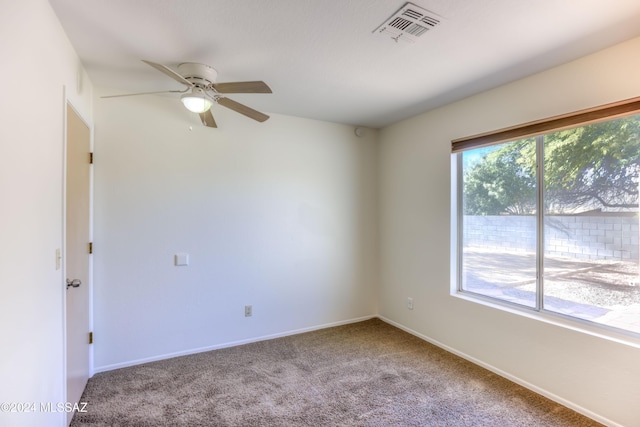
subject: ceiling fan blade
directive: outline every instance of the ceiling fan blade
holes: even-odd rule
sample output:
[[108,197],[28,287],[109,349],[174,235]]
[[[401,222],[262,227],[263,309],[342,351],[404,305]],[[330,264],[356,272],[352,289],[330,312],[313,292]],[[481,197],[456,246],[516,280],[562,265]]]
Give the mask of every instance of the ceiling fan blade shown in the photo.
[[271,89],[267,84],[262,81],[249,81],[245,82],[214,83],[213,88],[219,93],[272,93]]
[[245,105],[239,103],[228,98],[222,97],[217,99],[218,104],[235,111],[257,121],[262,122],[266,121],[269,117],[269,116],[251,108]]
[[141,60],[145,63],[153,67],[172,78],[177,81],[190,87],[194,85],[182,76],[171,69],[161,64],[146,60]]
[[125,94],[113,95],[101,96],[101,98],[108,98],[125,97],[132,96],[145,95],[152,94],[173,93],[184,93],[189,89],[185,89],[184,91],[177,90],[161,91],[146,92],[138,93]]
[[207,112],[201,113],[199,115],[201,120],[203,124],[204,125],[208,127],[217,128],[217,125],[210,110],[205,111]]

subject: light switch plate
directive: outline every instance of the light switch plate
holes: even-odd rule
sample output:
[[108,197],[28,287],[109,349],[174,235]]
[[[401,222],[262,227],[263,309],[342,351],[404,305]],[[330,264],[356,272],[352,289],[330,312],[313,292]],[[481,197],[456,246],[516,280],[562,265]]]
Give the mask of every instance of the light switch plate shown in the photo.
[[62,261],[61,249],[59,248],[58,247],[55,251],[55,269],[58,270],[61,268],[61,259]]
[[179,254],[175,254],[175,266],[185,266],[189,265],[189,254],[183,253],[177,253]]

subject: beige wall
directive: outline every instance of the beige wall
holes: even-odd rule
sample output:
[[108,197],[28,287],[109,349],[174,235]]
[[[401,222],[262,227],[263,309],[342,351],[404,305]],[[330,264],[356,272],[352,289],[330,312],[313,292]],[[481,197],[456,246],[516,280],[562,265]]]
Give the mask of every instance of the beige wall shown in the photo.
[[[96,231],[103,246],[96,264],[97,367],[107,367],[343,321],[380,312],[383,317],[612,425],[640,425],[639,340],[615,341],[547,319],[533,319],[450,296],[450,139],[465,136],[640,95],[640,39],[635,39],[586,58],[421,115],[383,130],[378,151],[375,132],[360,140],[345,126],[280,116],[258,126],[226,111],[217,116],[220,129],[212,133],[192,121],[195,130],[189,132],[184,110],[166,98],[122,99],[107,105],[96,99],[99,134],[96,167]],[[83,92],[77,93],[78,59],[46,0],[0,1],[0,47],[3,57],[0,77],[5,84],[0,109],[0,264],[0,329],[4,345],[0,354],[1,402],[64,402],[63,272],[55,269],[55,250],[63,246],[63,85],[71,102],[87,120],[92,121],[92,87],[84,72]],[[64,414],[0,414],[0,425],[65,425]],[[190,267],[173,267],[172,258],[175,252],[191,253]],[[241,307],[253,303],[254,318],[244,319]],[[413,312],[404,308],[407,296],[416,300]]]
[[[62,271],[55,268],[55,250],[63,247],[63,140],[64,108],[63,85],[70,101],[85,119],[91,120],[92,87],[48,2],[44,0],[13,1],[1,0],[0,5],[0,51],[2,55],[0,78],[4,85],[0,105],[0,285],[0,335],[3,341],[0,356],[0,402],[64,402],[65,377],[64,373],[63,306],[64,289]],[[62,414],[39,412],[20,414],[0,412],[0,425],[23,426],[49,426],[64,425],[66,417]],[[76,77],[79,70],[84,77],[83,93],[77,93]]]
[[[423,114],[381,130],[380,165],[380,238],[381,258],[379,311],[382,316],[475,361],[603,421],[629,426],[640,425],[640,412],[636,409],[640,396],[640,340],[631,338],[620,341],[598,337],[595,331],[540,316],[524,316],[451,296],[451,183],[450,140],[633,97],[640,96],[640,38],[627,42],[573,62]],[[414,310],[406,310],[406,297],[414,297]]]
[[[371,130],[358,139],[353,127],[278,115],[261,124],[217,105],[213,107],[218,129],[206,128],[174,98],[155,96],[96,99],[95,228],[98,249],[95,255],[95,326],[101,337],[94,346],[97,371],[301,330],[376,315],[376,280],[377,220],[376,203],[377,132]],[[176,268],[173,264],[175,253],[189,253],[190,265]],[[244,305],[253,305],[253,318],[244,318]]]

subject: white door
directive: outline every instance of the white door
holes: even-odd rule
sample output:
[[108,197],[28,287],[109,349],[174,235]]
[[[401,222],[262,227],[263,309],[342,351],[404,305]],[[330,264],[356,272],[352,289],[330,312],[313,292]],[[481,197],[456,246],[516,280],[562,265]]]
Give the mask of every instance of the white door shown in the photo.
[[[67,134],[66,141],[67,151],[66,164],[67,168],[66,179],[66,243],[65,252],[67,283],[66,296],[67,386],[67,401],[71,403],[79,402],[89,376],[90,352],[89,336],[90,332],[89,288],[90,196],[90,132],[88,127],[69,104],[67,104]],[[72,420],[73,412],[68,415],[68,422]]]

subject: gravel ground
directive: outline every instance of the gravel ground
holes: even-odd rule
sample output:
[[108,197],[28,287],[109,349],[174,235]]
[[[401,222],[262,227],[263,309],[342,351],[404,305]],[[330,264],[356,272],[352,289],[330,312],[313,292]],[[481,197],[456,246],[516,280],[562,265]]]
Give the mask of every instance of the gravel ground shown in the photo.
[[[638,262],[605,260],[586,260],[545,256],[544,293],[549,299],[549,306],[556,306],[559,312],[635,331],[640,332],[640,274]],[[535,303],[532,294],[536,289],[536,267],[535,254],[522,252],[502,252],[474,248],[464,250],[464,276],[467,289],[483,294],[497,297],[530,306]]]
[[[638,283],[638,263],[597,260],[591,260],[581,269],[553,274],[549,275],[545,274],[544,287],[545,295],[560,298],[578,303],[607,308],[640,304],[640,287]],[[564,261],[574,265],[576,260],[570,259],[555,258],[554,261],[560,264]],[[533,291],[534,286],[527,290]]]

